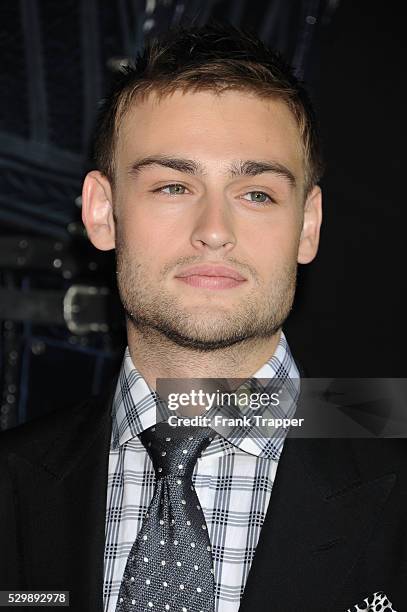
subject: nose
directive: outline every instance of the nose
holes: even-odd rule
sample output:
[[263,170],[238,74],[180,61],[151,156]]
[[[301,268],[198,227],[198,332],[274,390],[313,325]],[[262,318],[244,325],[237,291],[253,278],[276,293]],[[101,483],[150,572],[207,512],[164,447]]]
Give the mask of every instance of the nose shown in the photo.
[[233,249],[236,243],[236,238],[232,216],[226,202],[220,197],[207,197],[200,208],[198,217],[195,220],[193,230],[191,236],[191,242],[195,248],[207,248],[211,250],[223,249],[226,253]]

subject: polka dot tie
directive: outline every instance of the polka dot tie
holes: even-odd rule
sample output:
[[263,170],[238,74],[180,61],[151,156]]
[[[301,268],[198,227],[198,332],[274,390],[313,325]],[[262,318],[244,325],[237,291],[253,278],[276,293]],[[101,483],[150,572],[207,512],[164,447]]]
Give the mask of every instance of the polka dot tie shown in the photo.
[[210,442],[212,430],[208,428],[188,427],[172,427],[165,423],[161,423],[143,432],[139,436],[152,460],[156,476],[156,483],[153,498],[146,514],[140,531],[129,554],[118,598],[116,612],[214,612],[214,580],[211,547],[205,518],[191,480],[193,470],[198,457]]

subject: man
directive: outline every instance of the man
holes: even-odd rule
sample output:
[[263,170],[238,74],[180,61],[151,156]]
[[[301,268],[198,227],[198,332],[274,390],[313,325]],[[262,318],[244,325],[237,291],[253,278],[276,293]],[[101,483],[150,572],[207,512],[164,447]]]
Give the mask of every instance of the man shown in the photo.
[[[103,108],[96,138],[97,169],[86,175],[83,188],[83,220],[92,243],[100,250],[116,249],[118,287],[126,315],[128,344],[119,376],[108,398],[92,400],[73,410],[53,414],[3,436],[0,514],[2,589],[70,590],[71,610],[164,610],[230,612],[256,610],[289,611],[402,610],[406,599],[406,457],[403,440],[287,439],[285,435],[257,438],[249,445],[242,429],[239,440],[210,427],[196,427],[178,440],[165,428],[157,390],[161,379],[263,379],[298,380],[299,372],[281,328],[293,304],[297,265],[311,262],[317,253],[321,220],[321,158],[313,113],[305,92],[280,59],[253,37],[224,25],[176,31],[152,45],[125,75]],[[291,403],[281,412],[292,417],[298,393],[294,389]]]

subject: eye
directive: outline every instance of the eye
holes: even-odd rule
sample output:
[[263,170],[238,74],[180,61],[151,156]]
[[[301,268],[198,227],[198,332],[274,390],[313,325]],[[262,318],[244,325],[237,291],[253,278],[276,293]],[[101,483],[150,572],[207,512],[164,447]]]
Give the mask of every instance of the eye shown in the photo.
[[[154,193],[162,192],[167,194],[165,195],[183,195],[184,191],[181,191],[186,189],[183,185],[179,184],[169,184],[162,187],[153,190],[153,194]],[[169,190],[169,192],[164,192],[164,190]]]
[[249,201],[260,204],[264,204],[269,202],[273,202],[272,198],[266,193],[265,192],[254,190],[256,191],[250,191],[245,194],[246,195],[250,195],[254,194],[254,199],[250,199]]

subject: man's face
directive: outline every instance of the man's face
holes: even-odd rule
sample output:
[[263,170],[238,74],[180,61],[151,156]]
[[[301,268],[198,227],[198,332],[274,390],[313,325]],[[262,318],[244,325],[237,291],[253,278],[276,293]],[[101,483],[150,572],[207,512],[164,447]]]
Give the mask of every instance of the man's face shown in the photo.
[[[144,103],[135,103],[122,120],[116,151],[116,177],[113,201],[116,240],[118,283],[121,298],[129,320],[147,332],[155,329],[181,346],[197,348],[206,351],[229,346],[244,339],[271,337],[280,328],[289,313],[294,298],[298,251],[304,215],[303,189],[304,185],[303,157],[299,132],[294,117],[282,101],[264,100],[246,92],[228,91],[219,96],[211,92],[177,93],[159,100],[153,94]],[[227,288],[203,277],[191,277],[187,283],[176,276],[187,268],[202,264],[230,266],[246,280]],[[154,163],[135,168],[137,162],[149,156],[193,160],[203,172],[189,172],[177,162],[177,169]],[[270,163],[275,170],[254,174],[253,165],[245,164],[249,174],[230,173],[248,160]]]

